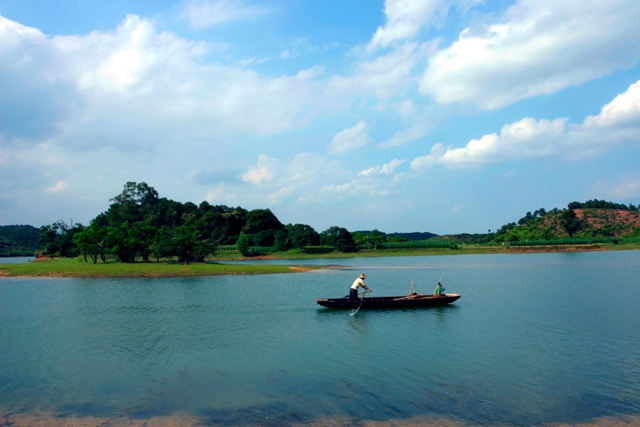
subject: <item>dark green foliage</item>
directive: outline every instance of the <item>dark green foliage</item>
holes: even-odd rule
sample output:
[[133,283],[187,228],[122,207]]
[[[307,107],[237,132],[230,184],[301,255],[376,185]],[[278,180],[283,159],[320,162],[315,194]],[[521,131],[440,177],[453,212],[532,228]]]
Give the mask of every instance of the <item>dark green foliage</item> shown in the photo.
[[289,248],[302,248],[306,246],[316,246],[320,244],[320,236],[311,226],[304,224],[297,224],[293,225],[289,224],[286,228],[287,232],[287,237],[284,245]]
[[175,229],[170,245],[170,249],[178,258],[179,262],[186,264],[195,261],[203,261],[208,254],[215,252],[215,246],[208,242],[208,239],[204,238],[195,221],[190,221]]
[[252,242],[252,235],[241,233],[237,241],[235,246],[238,251],[244,256],[251,256],[252,254],[251,250]]
[[353,237],[349,231],[341,227],[333,226],[321,233],[321,244],[335,247],[342,252],[350,253],[351,252],[357,252],[358,249]]
[[35,227],[28,225],[11,225],[9,226],[0,226],[0,256],[33,256],[39,247],[39,238],[41,230]]
[[39,243],[44,250],[44,254],[53,258],[54,256],[71,257],[78,255],[77,248],[73,241],[74,235],[79,232],[84,228],[81,223],[74,225],[73,222],[67,225],[64,221],[60,220],[50,225],[42,226],[39,238]]
[[270,209],[256,209],[247,213],[246,218],[246,222],[242,228],[243,233],[254,234],[264,230],[282,230],[284,226],[271,211]]
[[357,245],[361,247],[374,248],[384,242],[398,242],[423,241],[431,238],[438,237],[438,235],[430,232],[417,232],[401,233],[397,232],[393,233],[385,233],[375,229],[373,230],[357,231],[352,234]]
[[275,245],[275,236],[276,230],[262,230],[252,236],[253,245],[258,246],[266,246],[271,247]]
[[578,231],[582,228],[582,222],[577,216],[574,210],[569,208],[564,210],[560,216],[560,224],[567,232],[570,238]]
[[181,203],[159,197],[158,192],[145,183],[127,182],[122,193],[112,199],[108,210],[92,220],[90,226],[85,229],[80,225],[68,225],[62,221],[42,227],[39,238],[41,247],[48,256],[73,256],[81,254],[87,262],[89,257],[94,264],[99,259],[105,261],[108,254],[113,255],[122,262],[134,262],[140,258],[147,262],[152,255],[155,259],[176,257],[180,262],[186,263],[203,260],[207,255],[215,253],[216,244],[230,239],[233,244],[245,223],[246,211],[240,208],[230,208],[226,206],[211,206],[205,201],[198,206],[191,202]]
[[628,206],[623,204],[594,199],[583,203],[575,202],[569,203],[568,208],[571,209],[596,209],[619,210],[623,210],[638,211],[637,207],[632,204]]
[[95,265],[99,257],[104,263],[106,260],[106,228],[99,225],[99,223],[94,220],[89,226],[74,234],[72,240],[76,247],[84,257],[86,263],[88,254],[92,261]]

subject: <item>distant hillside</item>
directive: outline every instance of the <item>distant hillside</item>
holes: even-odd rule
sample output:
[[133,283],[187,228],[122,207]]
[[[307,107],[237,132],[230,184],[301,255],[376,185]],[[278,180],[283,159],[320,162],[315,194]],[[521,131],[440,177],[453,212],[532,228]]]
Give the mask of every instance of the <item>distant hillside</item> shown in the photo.
[[572,238],[591,238],[640,237],[640,213],[635,205],[628,206],[604,201],[591,200],[584,203],[571,202],[566,209],[560,210],[556,208],[548,212],[544,209],[536,210],[533,214],[529,212],[516,223],[505,224],[498,230],[485,236],[484,241],[507,242],[529,240],[547,240]]
[[0,257],[17,256],[33,256],[38,248],[39,244],[38,240],[41,230],[38,228],[28,225],[11,225],[9,226],[0,226]]

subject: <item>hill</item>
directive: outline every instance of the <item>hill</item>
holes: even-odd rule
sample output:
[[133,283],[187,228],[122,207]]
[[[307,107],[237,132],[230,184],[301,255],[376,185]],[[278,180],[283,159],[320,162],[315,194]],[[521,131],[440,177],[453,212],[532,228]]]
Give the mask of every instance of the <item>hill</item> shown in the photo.
[[9,226],[0,226],[0,257],[19,256],[33,256],[38,248],[39,244],[38,239],[41,233],[41,229],[28,225],[11,225]]
[[634,205],[628,206],[595,200],[583,203],[571,202],[566,209],[560,210],[556,208],[548,212],[543,209],[536,210],[533,214],[529,212],[516,223],[505,224],[498,230],[485,236],[484,241],[509,242],[528,240],[548,240],[572,238],[617,238],[640,237],[640,213]]

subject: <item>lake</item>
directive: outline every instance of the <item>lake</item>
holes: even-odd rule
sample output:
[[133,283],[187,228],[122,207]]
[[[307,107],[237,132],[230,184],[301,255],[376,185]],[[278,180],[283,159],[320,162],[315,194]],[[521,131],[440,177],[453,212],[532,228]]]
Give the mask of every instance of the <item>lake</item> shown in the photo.
[[[451,425],[456,426],[640,425],[640,251],[608,252],[365,258],[312,261],[317,265],[330,264],[334,267],[296,274],[186,278],[125,279],[0,278],[0,426],[82,426],[86,425],[213,426],[349,426]],[[363,271],[373,296],[408,294],[413,280],[419,292],[431,293],[440,277],[447,291],[463,295],[453,305],[438,308],[349,312],[320,308],[315,298],[345,296],[351,283]]]

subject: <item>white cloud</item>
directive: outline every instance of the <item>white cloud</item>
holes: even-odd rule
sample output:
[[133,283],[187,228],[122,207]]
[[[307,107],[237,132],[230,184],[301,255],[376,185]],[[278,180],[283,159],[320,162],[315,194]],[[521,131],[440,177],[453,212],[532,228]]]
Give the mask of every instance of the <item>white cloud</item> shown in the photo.
[[219,184],[218,186],[208,192],[205,199],[208,203],[212,203],[212,204],[219,201],[228,199],[229,197],[226,193],[224,184]]
[[346,192],[352,189],[352,187],[353,187],[351,183],[345,183],[347,184],[331,185],[324,186],[321,188],[321,192],[332,192],[341,193]]
[[541,158],[555,156],[562,156],[570,158],[577,158],[595,155],[603,152],[618,144],[629,141],[640,141],[640,80],[630,86],[626,92],[617,96],[614,100],[602,107],[599,115],[586,117],[582,124],[570,124],[566,118],[551,120],[536,120],[529,117],[502,127],[500,134],[493,133],[485,135],[479,139],[473,139],[463,148],[446,147],[442,144],[435,144],[428,155],[415,158],[410,164],[413,171],[423,172],[438,164],[450,167],[470,167],[503,161]]
[[614,100],[604,106],[601,110],[600,114],[596,116],[588,116],[585,120],[585,127],[616,127],[637,124],[638,117],[640,117],[640,80],[630,86],[627,91],[615,97]]
[[274,178],[278,171],[279,167],[279,163],[278,159],[270,158],[264,154],[260,154],[257,161],[257,165],[249,168],[249,170],[243,175],[242,180],[253,184],[259,184],[263,182],[267,182]]
[[380,98],[389,98],[399,96],[415,83],[414,78],[411,73],[419,59],[429,51],[431,45],[422,48],[415,43],[408,43],[384,55],[378,56],[371,60],[361,62],[353,74],[349,76],[333,76],[326,86],[330,94],[352,94],[361,95],[366,97],[374,95]]
[[368,48],[385,47],[396,42],[408,39],[413,38],[423,26],[429,26],[438,22],[445,16],[448,9],[448,1],[444,0],[386,0],[384,11],[387,21],[384,26],[379,27],[373,36]]
[[405,163],[407,161],[404,159],[400,160],[398,159],[394,159],[388,163],[381,166],[377,166],[370,168],[364,170],[358,173],[358,176],[366,176],[381,175],[379,174],[390,176],[388,175],[392,175],[397,167]]
[[200,30],[214,25],[237,20],[247,20],[255,19],[263,15],[266,11],[265,8],[247,5],[243,2],[239,0],[191,0],[185,3],[185,6],[180,18],[187,20],[194,29]]
[[366,133],[367,125],[365,121],[360,121],[354,126],[346,129],[338,133],[334,136],[330,145],[329,151],[334,154],[339,154],[359,148],[369,143],[370,139],[369,135]]
[[49,187],[46,191],[50,193],[59,193],[63,191],[67,186],[66,182],[64,181],[59,181],[53,186]]
[[313,80],[323,72],[322,67],[314,67],[294,75],[266,76],[242,67],[225,65],[213,62],[203,63],[202,56],[209,52],[209,45],[185,40],[170,32],[159,32],[152,21],[130,14],[114,31],[105,33],[95,31],[87,35],[46,37],[39,31],[0,17],[0,72],[6,84],[3,94],[6,103],[0,104],[0,115],[8,117],[3,110],[11,106],[12,120],[2,125],[7,143],[11,144],[15,136],[50,137],[50,144],[68,148],[72,151],[98,149],[110,144],[124,150],[155,150],[205,139],[212,143],[231,134],[271,135],[305,125],[312,105],[320,102],[322,86]]
[[640,25],[640,3],[634,0],[584,2],[577,0],[520,0],[504,14],[500,23],[480,24],[466,28],[455,43],[432,56],[420,83],[420,93],[432,96],[437,103],[444,104],[458,103],[471,105],[484,109],[496,109],[521,99],[556,92],[562,89],[604,76],[616,70],[630,67],[640,59]]

